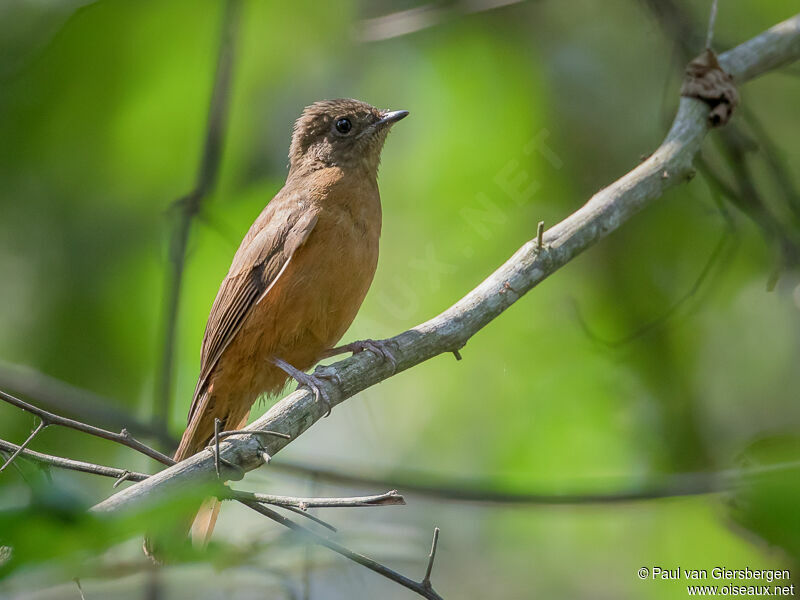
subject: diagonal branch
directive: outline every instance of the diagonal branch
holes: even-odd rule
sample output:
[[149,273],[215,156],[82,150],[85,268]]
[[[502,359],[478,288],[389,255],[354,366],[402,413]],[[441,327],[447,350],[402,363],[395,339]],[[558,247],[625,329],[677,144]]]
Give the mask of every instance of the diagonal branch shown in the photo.
[[[371,353],[363,352],[326,368],[338,375],[339,384],[324,383],[333,406],[389,377],[441,354],[458,350],[475,334],[535,286],[579,254],[620,227],[631,217],[670,188],[691,178],[694,173],[692,163],[708,130],[709,107],[696,99],[681,98],[677,115],[664,142],[648,159],[618,180],[596,194],[581,208],[545,233],[543,247],[539,250],[535,239],[526,243],[506,262],[476,288],[450,308],[432,319],[389,340],[397,363],[397,370]],[[800,14],[719,56],[720,64],[740,83],[800,58]],[[214,458],[204,451],[122,491],[95,506],[94,512],[107,513],[136,509],[159,502],[188,483],[200,483],[214,478]],[[326,408],[314,400],[314,394],[306,389],[299,389],[281,400],[247,429],[283,432],[295,439],[325,414]],[[290,441],[279,438],[260,439],[255,434],[230,437],[220,445],[221,457],[245,472],[264,465],[263,452],[272,457]]]
[[415,592],[421,596],[430,600],[442,600],[441,596],[434,591],[430,583],[430,570],[435,552],[432,552],[426,577],[423,581],[417,582],[364,555],[355,552],[325,537],[319,535],[303,527],[271,509],[256,502],[243,501],[247,506],[278,523],[294,531],[309,541],[325,547]]

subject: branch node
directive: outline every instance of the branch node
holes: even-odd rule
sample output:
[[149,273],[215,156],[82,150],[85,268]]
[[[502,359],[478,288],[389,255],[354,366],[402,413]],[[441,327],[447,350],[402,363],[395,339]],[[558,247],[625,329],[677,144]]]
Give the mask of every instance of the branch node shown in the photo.
[[537,251],[541,251],[543,247],[544,222],[545,221],[539,221],[537,228]]
[[509,290],[515,293],[518,297],[522,297],[522,294],[512,287],[510,283],[508,281],[504,281],[502,291],[501,289],[499,293],[505,293],[505,291]]
[[117,479],[113,485],[114,486],[111,487],[116,488],[122,483],[130,478],[131,474],[130,470],[125,470]]
[[681,96],[694,98],[700,100],[709,106],[710,110],[708,121],[710,127],[725,125],[731,117],[739,101],[739,96],[731,75],[723,70],[714,52],[707,49],[687,65],[680,92]]
[[452,352],[456,360],[458,361],[462,360],[462,356],[459,350],[457,349]]
[[714,30],[717,14],[718,0],[712,0],[712,3],[710,11],[706,42],[705,46],[707,50],[711,49],[712,42],[713,40]]

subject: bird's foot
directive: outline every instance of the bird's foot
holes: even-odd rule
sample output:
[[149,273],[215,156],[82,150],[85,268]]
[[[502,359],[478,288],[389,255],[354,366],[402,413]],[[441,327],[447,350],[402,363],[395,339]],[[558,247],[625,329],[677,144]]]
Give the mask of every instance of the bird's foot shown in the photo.
[[360,340],[331,349],[325,352],[324,357],[329,357],[348,352],[355,354],[365,351],[368,351],[391,364],[394,373],[397,369],[397,362],[389,346],[391,342],[387,340],[380,340],[367,339]]
[[296,368],[279,358],[273,358],[272,363],[283,371],[298,383],[298,386],[305,386],[313,393],[316,401],[324,405],[326,409],[325,417],[329,416],[331,412],[331,405],[330,398],[321,385],[323,379],[330,379],[339,384],[338,375],[323,373],[308,374]]

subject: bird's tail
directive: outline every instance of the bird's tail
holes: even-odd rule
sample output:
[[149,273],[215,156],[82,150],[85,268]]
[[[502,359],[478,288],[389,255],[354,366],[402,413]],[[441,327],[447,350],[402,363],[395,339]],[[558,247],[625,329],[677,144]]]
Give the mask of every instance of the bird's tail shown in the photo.
[[[215,418],[220,418],[225,430],[241,429],[246,425],[250,410],[249,406],[240,409],[230,406],[206,406],[211,399],[207,397],[201,399],[199,408],[194,415],[183,435],[173,458],[177,463],[205,449],[213,439]],[[222,504],[217,498],[208,498],[202,505],[194,517],[181,522],[172,535],[183,537],[191,532],[192,541],[198,545],[205,545],[211,537]],[[157,561],[161,560],[158,544],[151,536],[146,536],[144,544],[144,551],[146,555]]]
[[[196,545],[203,546],[207,544],[214,530],[221,506],[221,501],[213,497],[205,500],[203,504],[195,516],[190,529],[192,541]],[[203,437],[204,428],[200,429],[200,435],[194,434],[191,438],[187,439],[190,428],[185,432],[174,458],[176,462],[194,454],[207,446],[213,437],[213,416],[211,422],[211,431],[207,437]],[[249,416],[250,410],[248,407],[242,416],[241,411],[236,414],[232,411],[222,420],[226,430],[240,429],[246,426]],[[186,439],[186,456],[179,458]],[[204,440],[201,444],[194,443],[197,438]]]

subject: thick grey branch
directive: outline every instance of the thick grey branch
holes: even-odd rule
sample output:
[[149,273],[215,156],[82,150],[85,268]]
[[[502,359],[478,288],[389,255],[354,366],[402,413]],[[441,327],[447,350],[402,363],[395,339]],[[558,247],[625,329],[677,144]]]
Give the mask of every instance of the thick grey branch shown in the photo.
[[[526,243],[501,267],[457,303],[436,317],[391,339],[397,364],[397,373],[443,353],[452,352],[464,346],[471,337],[535,286],[583,251],[620,227],[631,217],[670,188],[689,179],[693,174],[692,162],[708,129],[708,107],[700,101],[682,97],[677,115],[664,142],[646,161],[595,195],[581,208],[545,233],[543,249],[537,250],[536,239]],[[721,64],[739,83],[800,58],[800,14],[718,57]],[[215,476],[213,457],[204,451],[122,491],[95,506],[93,511],[103,513],[135,509],[159,502],[187,484],[213,480]],[[325,414],[325,407],[315,402],[313,393],[302,388],[282,399],[247,429],[284,432],[295,439]],[[329,367],[340,377],[340,385],[324,384],[333,406],[393,375],[392,367],[371,353],[363,352]],[[246,472],[262,465],[264,450],[272,457],[290,441],[278,438],[260,439],[255,435],[231,436],[221,444],[221,457]],[[225,468],[222,475],[242,477],[241,473]]]

